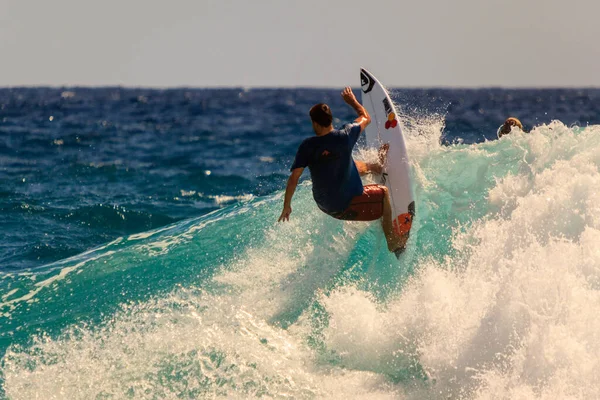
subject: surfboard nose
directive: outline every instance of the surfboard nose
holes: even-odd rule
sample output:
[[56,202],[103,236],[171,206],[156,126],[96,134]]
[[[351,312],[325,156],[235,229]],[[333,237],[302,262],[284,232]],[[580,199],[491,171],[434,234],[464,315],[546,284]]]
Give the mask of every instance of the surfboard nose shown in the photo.
[[361,86],[363,93],[367,93],[371,91],[375,83],[375,79],[372,76],[366,69],[362,68],[361,69]]

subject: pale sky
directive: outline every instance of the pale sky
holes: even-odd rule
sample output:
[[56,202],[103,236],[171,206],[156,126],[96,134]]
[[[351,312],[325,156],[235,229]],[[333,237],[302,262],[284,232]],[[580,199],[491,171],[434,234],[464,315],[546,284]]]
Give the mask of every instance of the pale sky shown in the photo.
[[174,0],[0,0],[0,86],[35,85],[115,85],[161,87],[176,86],[199,87],[239,86],[255,87],[292,86],[359,87],[359,67],[369,68],[386,86],[400,87],[429,86],[478,87],[482,86],[527,87],[600,86],[600,0],[373,0],[362,2],[350,0],[198,0],[194,1]]

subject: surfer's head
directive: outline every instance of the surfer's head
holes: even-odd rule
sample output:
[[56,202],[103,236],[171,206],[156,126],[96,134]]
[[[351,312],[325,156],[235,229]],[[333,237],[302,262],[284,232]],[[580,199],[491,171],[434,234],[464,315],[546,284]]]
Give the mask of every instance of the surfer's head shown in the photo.
[[331,127],[333,119],[330,107],[327,104],[321,103],[315,105],[311,108],[309,113],[313,124],[313,127],[317,133],[324,128],[328,128]]
[[523,126],[520,120],[514,117],[509,117],[499,129],[498,132],[498,137],[505,135],[510,133],[513,127],[517,127],[522,130],[523,130]]

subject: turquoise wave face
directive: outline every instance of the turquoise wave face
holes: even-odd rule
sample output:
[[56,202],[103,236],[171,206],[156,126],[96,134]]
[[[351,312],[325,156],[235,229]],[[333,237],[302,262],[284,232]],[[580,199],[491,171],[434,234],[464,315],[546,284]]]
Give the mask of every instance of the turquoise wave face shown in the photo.
[[[343,223],[320,213],[312,201],[310,183],[302,184],[294,199],[291,223],[277,224],[283,194],[261,197],[153,231],[121,238],[88,253],[39,268],[1,276],[0,324],[3,392],[7,398],[214,398],[282,397],[305,398],[552,398],[570,395],[579,398],[594,398],[600,393],[596,379],[600,357],[599,331],[600,233],[600,127],[570,129],[557,122],[536,128],[530,135],[517,132],[500,140],[468,146],[439,147],[440,123],[414,121],[408,135],[417,203],[417,214],[408,251],[399,262],[387,252],[379,223]],[[366,150],[358,156],[373,157]]]

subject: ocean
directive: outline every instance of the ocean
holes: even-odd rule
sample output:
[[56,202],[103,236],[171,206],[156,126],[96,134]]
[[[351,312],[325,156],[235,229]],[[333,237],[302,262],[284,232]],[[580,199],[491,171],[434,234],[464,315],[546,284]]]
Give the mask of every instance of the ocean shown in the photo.
[[[299,143],[313,132],[307,110],[318,101],[331,104],[337,126],[354,119],[353,111],[344,104],[337,89],[140,89],[112,87],[104,88],[0,88],[0,399],[190,399],[194,398],[405,399],[511,399],[600,398],[600,216],[600,97],[600,89],[390,89],[402,120],[414,181],[416,214],[407,252],[398,260],[388,252],[379,223],[340,222],[320,213],[313,201],[307,172],[294,197],[290,222],[278,224],[288,172]],[[529,133],[517,132],[496,141],[496,130],[509,115],[520,118]],[[360,142],[355,157],[368,160],[376,156]]]

